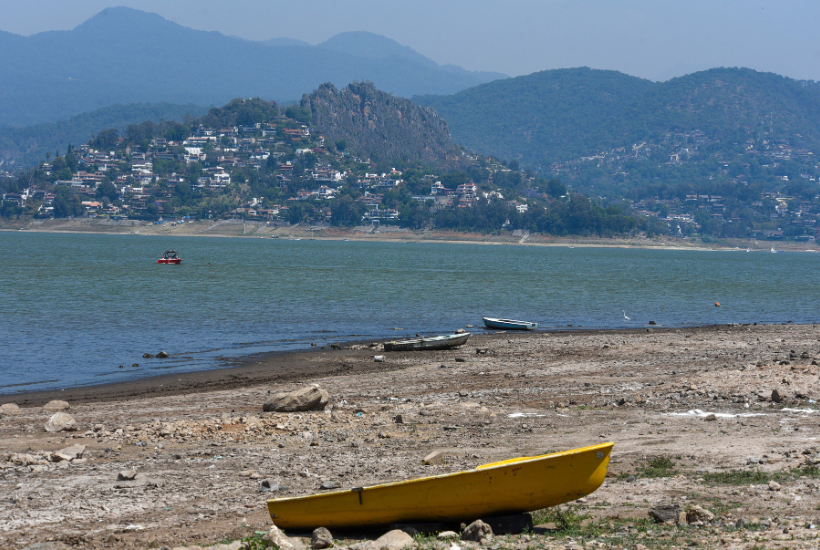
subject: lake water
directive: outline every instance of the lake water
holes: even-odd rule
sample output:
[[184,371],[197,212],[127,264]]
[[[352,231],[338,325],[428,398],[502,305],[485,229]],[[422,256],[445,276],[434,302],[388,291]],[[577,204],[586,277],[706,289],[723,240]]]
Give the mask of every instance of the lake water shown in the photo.
[[[737,322],[820,322],[819,253],[722,252],[373,242],[62,234],[0,232],[0,394],[112,382],[159,374],[214,368],[224,365],[223,359],[260,352],[299,349],[340,341],[445,332],[470,324],[480,331],[482,315],[538,321],[545,328],[642,327],[651,319],[664,327]],[[176,248],[184,259],[181,266],[156,265],[156,259],[167,248]],[[173,356],[167,360],[142,360],[142,353],[164,350]]]

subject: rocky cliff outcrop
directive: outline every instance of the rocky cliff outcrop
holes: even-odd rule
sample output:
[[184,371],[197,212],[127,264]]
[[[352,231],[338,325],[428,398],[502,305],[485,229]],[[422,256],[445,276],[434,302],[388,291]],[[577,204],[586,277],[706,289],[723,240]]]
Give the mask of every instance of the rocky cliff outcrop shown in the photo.
[[331,140],[344,140],[351,152],[378,160],[404,159],[410,161],[420,161],[438,164],[445,164],[457,161],[460,154],[451,141],[447,123],[432,108],[419,106],[410,101],[379,90],[370,82],[351,83],[340,91],[331,83],[322,84],[314,93],[303,96],[301,106],[310,110],[314,127]]

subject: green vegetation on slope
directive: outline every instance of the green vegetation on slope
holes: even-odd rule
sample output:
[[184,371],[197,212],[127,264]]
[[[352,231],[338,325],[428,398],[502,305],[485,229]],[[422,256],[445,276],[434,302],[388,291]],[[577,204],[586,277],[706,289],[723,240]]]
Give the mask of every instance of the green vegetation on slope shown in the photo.
[[701,133],[710,141],[727,147],[745,141],[758,127],[765,126],[771,139],[786,139],[790,144],[820,151],[820,85],[747,69],[715,69],[692,74],[659,84],[616,72],[580,68],[544,71],[525,76],[483,84],[449,96],[416,96],[414,101],[434,107],[449,124],[455,141],[480,153],[519,159],[522,165],[547,168],[553,164],[622,147],[629,149],[640,142],[658,143],[669,133]]
[[165,103],[149,104],[114,105],[72,117],[65,121],[18,128],[10,127],[0,128],[0,159],[18,165],[36,164],[43,158],[46,152],[64,151],[70,143],[75,145],[87,142],[96,134],[104,130],[115,128],[122,130],[132,124],[137,124],[147,121],[160,122],[164,120],[181,122],[187,117],[197,117],[207,112],[207,108],[193,104],[179,105]]

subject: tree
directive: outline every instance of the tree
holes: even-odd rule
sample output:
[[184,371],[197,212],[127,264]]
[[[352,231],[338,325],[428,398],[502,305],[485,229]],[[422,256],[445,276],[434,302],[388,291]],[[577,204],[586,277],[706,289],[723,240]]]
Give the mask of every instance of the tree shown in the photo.
[[547,183],[546,192],[549,195],[555,198],[561,197],[567,193],[567,188],[562,184],[560,180],[553,178]]
[[84,210],[78,197],[68,188],[64,186],[58,186],[55,192],[55,197],[52,203],[54,217],[61,218],[83,215]]
[[105,150],[105,151],[113,149],[119,144],[119,132],[116,128],[112,128],[100,132],[90,141],[90,145],[95,148],[101,150]]
[[331,224],[338,226],[345,226],[349,227],[357,225],[360,221],[366,209],[362,203],[356,201],[349,195],[344,195],[331,205]]
[[99,199],[106,197],[112,202],[116,201],[119,197],[119,192],[115,185],[109,181],[105,180],[99,185],[96,190],[96,197]]

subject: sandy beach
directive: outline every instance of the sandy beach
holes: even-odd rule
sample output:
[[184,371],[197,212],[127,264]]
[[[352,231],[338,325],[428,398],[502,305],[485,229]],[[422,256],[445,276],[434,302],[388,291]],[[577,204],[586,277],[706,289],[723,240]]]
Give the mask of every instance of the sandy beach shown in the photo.
[[[606,441],[615,442],[608,478],[596,493],[554,512],[536,513],[531,533],[493,536],[487,548],[817,547],[820,479],[818,444],[820,329],[816,324],[544,333],[476,335],[460,350],[388,354],[366,344],[252,358],[233,368],[105,386],[2,397],[0,403],[19,403],[20,410],[0,409],[0,548],[23,548],[38,541],[53,541],[48,548],[170,548],[213,545],[263,534],[270,526],[266,498],[310,494],[332,480],[344,488],[463,470],[497,460],[574,448]],[[271,393],[298,389],[316,383],[332,396],[325,410],[295,413],[264,413],[261,406]],[[683,512],[698,505],[713,515],[690,524],[657,524],[647,516],[651,506],[676,503]],[[49,433],[43,427],[55,412],[42,407],[53,398],[68,401],[77,430]],[[341,546],[376,538],[388,529],[375,532],[333,534]],[[421,459],[434,449],[445,452],[446,464],[425,466]],[[420,548],[450,548],[433,536],[416,535]],[[77,444],[85,448],[80,456],[59,457],[57,452]],[[295,544],[309,543],[310,533],[287,533]],[[118,471],[136,471],[135,479],[118,481]],[[261,494],[265,479],[280,490]],[[461,548],[477,548],[479,543],[460,541]]]

